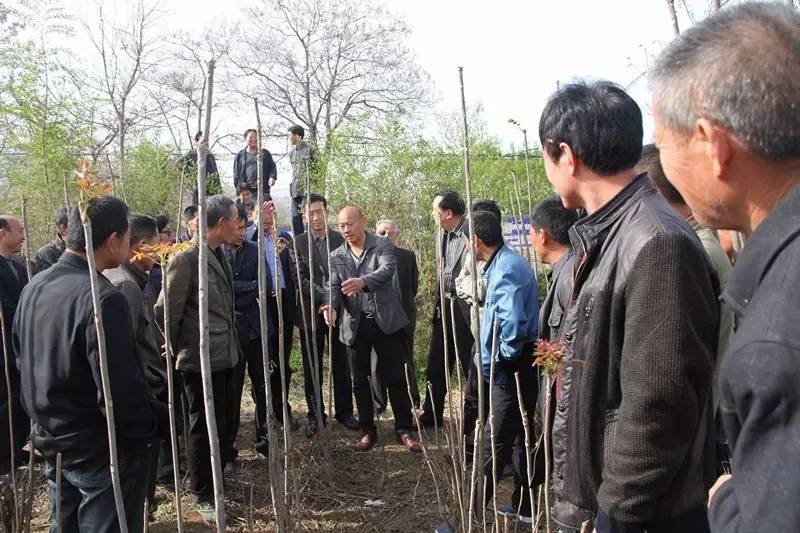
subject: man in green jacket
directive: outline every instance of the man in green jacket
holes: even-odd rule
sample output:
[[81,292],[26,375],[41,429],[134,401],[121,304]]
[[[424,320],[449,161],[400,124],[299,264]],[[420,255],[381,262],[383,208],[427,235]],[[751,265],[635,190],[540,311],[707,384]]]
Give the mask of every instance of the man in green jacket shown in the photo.
[[[156,305],[156,312],[159,324],[163,323],[164,312],[168,312],[170,320],[169,340],[175,354],[177,369],[181,372],[188,405],[189,435],[187,446],[188,453],[189,487],[197,510],[207,521],[214,518],[214,498],[209,439],[205,417],[199,346],[200,338],[199,322],[198,279],[199,245],[195,236],[189,249],[172,257],[167,266],[163,291]],[[237,210],[233,201],[222,195],[215,195],[207,199],[208,251],[207,286],[209,347],[214,405],[218,433],[215,437],[219,443],[227,443],[227,427],[225,401],[232,383],[233,370],[240,358],[239,347],[234,319],[234,295],[231,269],[221,249],[221,244],[234,242],[237,231]],[[164,294],[169,291],[169,310],[164,308]]]

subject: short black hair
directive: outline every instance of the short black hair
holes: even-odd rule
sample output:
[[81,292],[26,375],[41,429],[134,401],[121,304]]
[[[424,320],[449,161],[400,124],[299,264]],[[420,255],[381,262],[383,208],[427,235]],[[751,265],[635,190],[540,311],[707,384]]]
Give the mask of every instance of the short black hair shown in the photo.
[[328,207],[327,199],[323,195],[316,193],[309,193],[307,198],[304,196],[304,208],[313,203],[320,202],[322,203],[324,208],[327,209]]
[[540,118],[539,133],[541,145],[553,161],[558,161],[562,153],[559,144],[566,143],[585,166],[599,175],[608,176],[633,168],[641,156],[643,130],[641,110],[635,101],[619,86],[607,81],[599,81],[594,83],[578,82],[566,85],[551,96]]
[[257,135],[257,130],[253,128],[249,128],[244,131],[243,137],[246,138],[251,131]]
[[664,199],[671,204],[686,205],[686,202],[680,193],[668,180],[661,165],[659,149],[653,144],[649,144],[643,147],[642,154],[639,162],[636,167],[638,172],[646,172],[650,177],[653,184]]
[[151,239],[159,233],[156,221],[154,218],[146,215],[134,213],[129,215],[128,219],[130,231],[130,242],[132,246],[143,240],[147,240]]
[[182,215],[182,219],[184,222],[188,222],[194,219],[197,215],[198,209],[198,205],[188,205],[183,211]]
[[228,197],[222,194],[212,196],[207,199],[206,204],[207,212],[206,217],[208,228],[214,227],[222,219],[229,219],[231,215],[231,206],[235,206],[235,203]]
[[242,182],[238,184],[237,189],[237,193],[245,191],[250,191],[250,187],[246,182]]
[[157,229],[159,233],[163,232],[167,225],[169,225],[171,221],[169,216],[165,213],[158,213],[154,218],[156,223]]
[[479,199],[473,201],[472,205],[472,209],[473,213],[477,211],[484,211],[494,213],[500,220],[502,217],[502,213],[500,208],[498,204],[494,200],[486,199]]
[[248,218],[248,213],[246,208],[241,204],[236,204],[237,209],[237,213],[238,219],[242,220],[246,222],[247,222]]
[[475,236],[481,240],[486,246],[495,247],[501,245],[503,242],[502,228],[500,218],[493,213],[488,211],[476,211],[473,215],[473,224]]
[[202,137],[203,135],[203,131],[201,130],[195,134],[194,139],[195,141],[199,141]]
[[531,215],[531,226],[536,229],[544,229],[557,242],[563,245],[570,245],[569,230],[577,221],[579,217],[577,211],[565,208],[559,197],[549,197],[541,200],[534,205]]
[[67,207],[60,207],[55,210],[54,217],[55,226],[58,230],[63,226],[68,226],[69,214]]
[[435,197],[440,198],[439,207],[443,210],[450,210],[454,215],[463,216],[466,210],[466,205],[459,193],[452,189],[441,189],[436,193]]
[[0,230],[5,229],[10,226],[8,220],[5,215],[0,215]]
[[288,132],[299,136],[301,139],[304,138],[305,131],[303,127],[298,125],[292,125],[288,128]]
[[[93,249],[97,249],[103,245],[111,235],[116,234],[121,237],[129,230],[128,217],[128,208],[125,202],[114,196],[109,195],[89,200],[87,211],[91,224],[93,243]],[[86,244],[83,226],[78,206],[75,206],[71,211],[68,223],[67,238],[67,247],[73,250],[86,252]]]

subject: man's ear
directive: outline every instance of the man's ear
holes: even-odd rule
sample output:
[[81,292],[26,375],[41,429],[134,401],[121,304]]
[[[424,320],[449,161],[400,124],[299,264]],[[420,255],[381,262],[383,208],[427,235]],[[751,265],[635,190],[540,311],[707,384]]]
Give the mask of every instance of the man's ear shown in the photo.
[[552,240],[552,236],[543,228],[541,228],[536,231],[542,246],[549,246]]
[[700,143],[700,147],[705,153],[705,155],[709,162],[714,179],[725,181],[728,175],[728,170],[733,154],[734,144],[739,143],[728,131],[707,119],[699,119],[695,125],[695,129],[693,133],[692,143]]
[[577,172],[580,161],[570,146],[566,143],[563,142],[558,145],[562,152],[561,156],[556,164],[568,172],[570,176],[575,176]]

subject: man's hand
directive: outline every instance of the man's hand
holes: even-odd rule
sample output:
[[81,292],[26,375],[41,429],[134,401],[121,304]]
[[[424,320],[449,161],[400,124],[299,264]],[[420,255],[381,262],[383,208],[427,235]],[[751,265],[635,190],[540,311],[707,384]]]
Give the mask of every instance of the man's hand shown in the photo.
[[326,325],[330,326],[334,326],[337,318],[337,314],[335,309],[329,305],[324,305],[320,307],[320,311],[323,315]]
[[729,474],[724,474],[718,478],[718,479],[714,484],[709,490],[708,495],[709,493],[708,506],[710,508],[713,497],[722,485],[729,481],[733,477]]
[[263,209],[264,218],[267,219],[267,218],[271,219],[276,211],[274,202],[272,200],[264,202],[262,207]]
[[275,185],[276,181],[276,179],[274,178],[270,178],[268,182],[270,187],[273,187]]
[[341,287],[342,293],[346,296],[354,296],[363,290],[365,286],[365,282],[360,278],[350,278],[341,283]]

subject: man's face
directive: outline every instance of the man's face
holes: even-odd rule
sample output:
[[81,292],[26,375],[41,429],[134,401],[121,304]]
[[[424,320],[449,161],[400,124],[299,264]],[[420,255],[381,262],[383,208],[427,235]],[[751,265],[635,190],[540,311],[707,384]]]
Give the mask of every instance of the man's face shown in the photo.
[[535,228],[532,225],[529,229],[529,236],[531,244],[537,256],[540,260],[547,255],[547,250],[544,244],[544,230]]
[[172,227],[169,222],[158,235],[160,243],[165,244],[171,244],[173,241],[173,232]]
[[9,254],[19,253],[24,242],[24,233],[23,228],[17,218],[7,218],[8,225],[4,228],[0,230],[0,243],[2,243],[2,248]]
[[340,233],[349,244],[359,242],[365,233],[365,222],[356,209],[345,209],[338,215],[338,225]]
[[220,221],[220,228],[222,240],[224,243],[234,245],[238,237],[238,212],[235,205],[231,205],[228,216]]
[[389,239],[392,243],[396,244],[398,235],[397,229],[394,225],[385,223],[381,223],[376,226],[376,235]]
[[437,226],[444,229],[450,229],[450,217],[452,216],[452,212],[449,210],[445,210],[441,209],[440,204],[442,198],[438,196],[434,198],[432,210],[432,216]]
[[256,132],[252,131],[251,131],[247,133],[246,138],[245,136],[247,146],[251,148],[256,148],[257,146],[257,141],[258,141]]
[[304,219],[308,224],[312,231],[319,233],[324,231],[328,214],[327,209],[323,206],[322,202],[312,202],[304,211],[303,215]]
[[127,261],[129,257],[130,249],[130,232],[129,229],[122,235],[115,233],[108,238],[103,245],[108,250],[108,257],[111,264],[105,266],[108,268],[115,268]]
[[240,202],[244,205],[250,205],[252,202],[252,195],[251,190],[247,189],[239,192],[239,196]]
[[698,139],[696,133],[686,136],[672,130],[661,121],[658,113],[655,113],[655,140],[660,152],[660,159],[665,175],[683,197],[697,220],[707,227],[721,229],[733,228],[733,218],[731,214],[731,207],[734,203],[726,183],[714,177],[713,164],[710,155],[711,149],[707,140]]
[[298,135],[294,133],[290,132],[288,134],[289,143],[295,146],[299,144],[302,140],[302,138]]
[[554,161],[546,150],[542,150],[542,156],[547,178],[561,199],[564,206],[570,209],[575,209],[582,208],[584,203],[576,193],[575,188],[577,181],[570,171],[567,162],[567,158],[563,155],[559,157],[558,161]]
[[199,211],[194,217],[186,223],[187,231],[190,237],[194,237],[198,230],[199,216]]
[[241,218],[237,218],[237,233],[235,238],[231,245],[237,248],[241,247],[245,237],[246,231],[246,221]]

